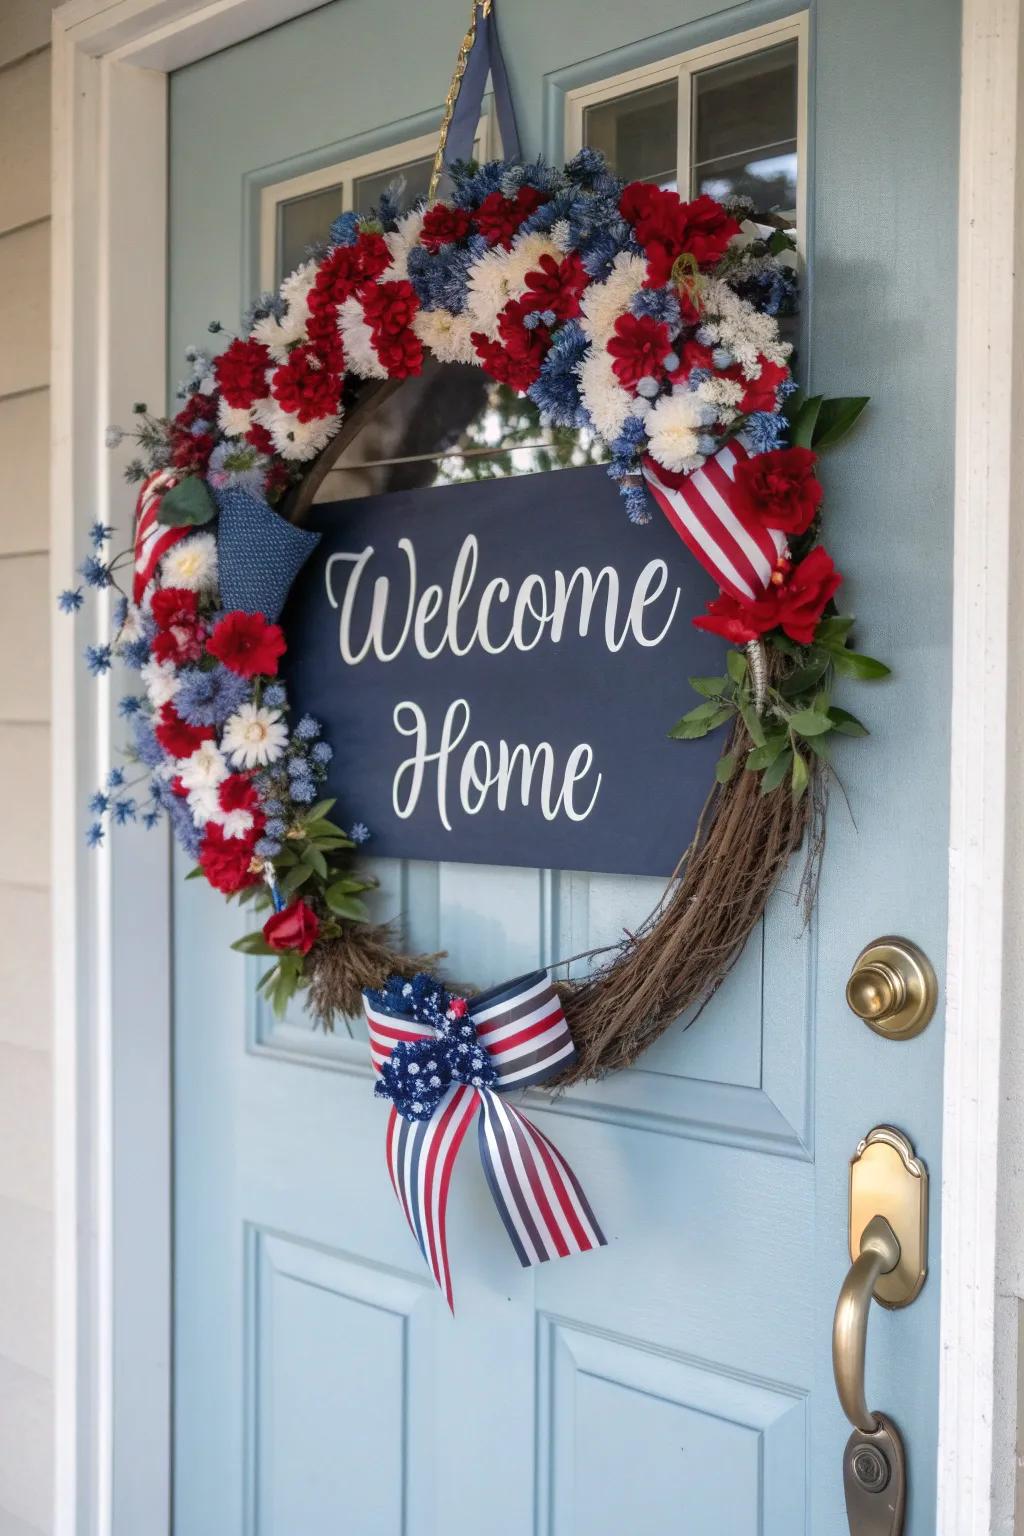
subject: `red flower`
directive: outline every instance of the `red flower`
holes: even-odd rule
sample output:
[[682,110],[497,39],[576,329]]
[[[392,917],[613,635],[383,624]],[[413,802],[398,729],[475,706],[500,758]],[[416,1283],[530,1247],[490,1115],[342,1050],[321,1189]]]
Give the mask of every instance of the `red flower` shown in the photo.
[[563,321],[576,317],[580,312],[580,298],[589,280],[579,256],[574,251],[560,262],[547,253],[540,258],[538,269],[526,274],[527,293],[521,302],[529,309],[543,312],[549,310],[554,313],[556,320]]
[[391,378],[403,378],[419,374],[422,370],[424,355],[422,344],[413,331],[407,330],[394,337],[382,336],[375,344],[380,362]]
[[275,453],[273,440],[268,430],[261,423],[253,423],[245,435],[245,441],[256,448],[260,453],[271,456]]
[[520,394],[524,394],[535,381],[539,373],[539,363],[533,354],[516,357],[499,341],[492,340],[483,333],[471,333],[471,339],[485,371],[498,382],[506,384]]
[[419,308],[419,302],[411,283],[406,280],[366,284],[360,295],[365,318],[371,329],[375,343],[383,336],[395,338],[409,327]]
[[344,374],[344,350],[341,336],[337,326],[337,313],[333,306],[310,314],[306,327],[306,332],[316,356],[328,371],[340,376]]
[[449,1006],[448,1012],[456,1018],[460,1018],[465,1017],[468,1011],[468,1004],[466,999],[461,997],[454,997]]
[[198,598],[195,592],[179,588],[163,588],[154,593],[150,609],[159,630],[150,647],[156,660],[180,663],[199,660],[202,655],[206,630],[198,618]]
[[626,220],[634,226],[636,236],[648,259],[647,287],[662,286],[670,281],[674,262],[682,254],[689,254],[701,269],[713,268],[721,259],[732,237],[739,232],[740,226],[715,199],[702,195],[690,202],[682,202],[677,193],[660,189],[644,183],[634,182],[625,187],[620,198],[620,210]]
[[741,370],[737,367],[726,371],[726,377],[735,377],[745,384],[745,389],[739,405],[741,412],[748,414],[757,411],[775,412],[777,404],[777,389],[789,376],[788,368],[760,357],[761,371],[758,379],[751,381],[744,380]]
[[271,392],[285,410],[297,416],[301,423],[332,415],[338,408],[341,392],[341,378],[326,368],[312,346],[302,345],[291,350],[286,362],[277,368],[271,379]]
[[546,325],[540,324],[528,327],[525,323],[526,316],[534,313],[526,300],[509,300],[498,317],[499,335],[510,355],[517,359],[532,359],[538,368],[550,346],[550,331]]
[[471,226],[471,216],[467,210],[450,207],[442,203],[438,203],[426,211],[421,228],[421,242],[430,252],[436,252],[442,245],[464,240],[468,234]]
[[521,187],[513,199],[506,198],[500,192],[494,191],[486,197],[477,211],[475,217],[477,228],[491,246],[500,245],[507,247],[524,220],[546,200],[534,187]]
[[687,379],[692,371],[697,369],[713,371],[713,348],[702,344],[691,338],[684,343],[681,348],[677,348],[681,365],[668,376],[674,382]]
[[379,276],[391,264],[391,255],[382,236],[375,233],[360,235],[354,245],[336,247],[330,251],[318,270],[314,286],[307,298],[311,312],[341,305],[355,290],[362,281]]
[[243,773],[230,774],[218,787],[218,798],[221,808],[226,812],[241,810],[249,811],[255,814],[259,812],[259,798],[249,776]]
[[237,408],[248,408],[267,395],[266,370],[272,365],[268,349],[258,341],[238,338],[232,341],[225,351],[214,360],[213,369],[222,395],[228,405]]
[[208,641],[207,650],[231,670],[243,676],[276,675],[279,659],[287,648],[282,630],[277,624],[269,624],[262,613],[247,613],[236,610],[225,615],[216,626]]
[[184,588],[164,587],[155,592],[151,602],[151,610],[153,618],[159,629],[165,630],[177,625],[187,625],[195,622],[198,614],[198,597],[196,592]]
[[607,343],[607,351],[613,358],[613,371],[625,387],[635,386],[642,377],[650,376],[660,380],[664,375],[663,361],[670,348],[669,333],[665,325],[649,316],[636,316],[627,313],[618,318],[614,326],[615,334]]
[[819,545],[798,565],[781,585],[769,588],[764,597],[749,603],[742,603],[725,593],[709,604],[705,615],[693,621],[696,627],[722,636],[734,644],[744,644],[780,626],[797,644],[809,645],[824,608],[841,583],[842,578],[825,549]]
[[823,489],[815,474],[816,454],[803,446],[768,452],[738,463],[734,475],[737,507],[767,527],[781,530],[790,534],[801,534],[811,526],[822,499]]
[[211,822],[206,828],[199,850],[198,862],[210,884],[225,894],[233,894],[258,882],[261,877],[259,873],[250,869],[257,830],[255,826],[247,837],[227,838],[219,825]]
[[159,720],[154,729],[157,740],[169,756],[175,758],[184,758],[189,756],[201,746],[203,742],[211,739],[216,735],[213,727],[198,727],[190,725],[179,716],[173,702],[163,704],[159,712]]
[[216,442],[213,432],[213,424],[217,415],[217,397],[195,391],[173,420],[170,431],[171,461],[175,467],[193,473],[205,474],[209,458]]
[[308,954],[316,940],[319,930],[319,920],[311,908],[302,899],[296,899],[289,907],[272,915],[263,926],[263,935],[269,945],[276,950],[297,950],[304,955]]

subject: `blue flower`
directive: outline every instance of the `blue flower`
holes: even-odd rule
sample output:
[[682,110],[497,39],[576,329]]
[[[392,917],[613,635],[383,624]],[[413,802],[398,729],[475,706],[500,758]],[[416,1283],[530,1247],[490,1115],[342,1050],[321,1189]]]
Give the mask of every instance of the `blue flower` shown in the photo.
[[595,149],[585,146],[565,165],[565,175],[573,182],[586,186],[609,174],[607,164],[602,153]]
[[90,674],[94,676],[101,676],[110,670],[113,658],[112,647],[108,644],[87,646],[83,654]]
[[294,740],[303,741],[313,741],[320,735],[321,726],[311,715],[306,714],[298,722],[293,731]]
[[279,319],[283,316],[287,307],[286,302],[277,292],[267,291],[253,300],[242,316],[241,324],[243,333],[250,332],[258,320],[273,316]]
[[87,583],[94,588],[103,589],[109,587],[112,583],[113,579],[111,566],[95,555],[90,555],[79,565],[78,570]]
[[99,822],[95,822],[87,829],[86,836],[87,845],[92,849],[102,844],[104,837],[104,829]]
[[334,245],[343,246],[350,246],[356,243],[359,233],[359,214],[350,211],[342,214],[334,220],[330,227],[330,240]]
[[160,768],[165,761],[167,755],[157,739],[152,725],[147,717],[140,714],[132,718],[132,727],[136,753],[140,762],[150,769]]
[[[234,439],[217,444],[210,457],[207,478],[219,489],[234,487],[244,490],[257,497],[262,497],[266,483],[267,462],[255,447]],[[200,431],[205,431],[209,425],[205,422],[199,422]]]
[[268,836],[275,838],[282,838],[286,835],[287,829],[287,824],[281,817],[269,817],[265,824],[265,830]]
[[351,841],[360,846],[370,840],[371,834],[367,826],[361,822],[357,822],[351,828],[348,835]]
[[193,726],[220,726],[249,699],[251,688],[246,679],[219,664],[207,672],[196,668],[187,668],[180,673],[181,684],[175,699],[175,706],[182,719]]
[[139,671],[147,664],[150,656],[150,641],[146,638],[141,636],[136,639],[122,643],[118,649],[119,658],[131,669]]
[[287,704],[287,693],[285,688],[282,684],[276,683],[265,688],[263,695],[263,703],[269,708],[284,708]]
[[289,759],[287,769],[290,779],[311,777],[311,768],[308,760],[302,753],[296,753]]
[[261,858],[275,858],[281,851],[281,843],[270,836],[264,836],[255,842],[255,851]]
[[390,977],[382,990],[368,989],[366,995],[371,1005],[394,1017],[414,1022],[436,1031],[432,1038],[399,1042],[382,1068],[375,1095],[390,1099],[405,1119],[422,1121],[430,1119],[453,1080],[481,1089],[496,1081],[497,1071],[488,1051],[481,1045],[464,999],[452,997],[434,977],[420,972],[409,982],[397,974]]
[[643,525],[649,523],[652,517],[650,501],[643,486],[634,484],[622,484],[619,491],[625,502],[627,516],[631,522],[637,525]]
[[651,289],[641,289],[634,297],[630,305],[631,312],[638,317],[647,316],[667,326],[671,336],[675,336],[681,325],[681,312],[677,293],[669,287]]
[[146,830],[153,830],[160,820],[160,814],[159,810],[153,809],[145,812],[142,817],[143,824]]
[[101,521],[97,521],[91,526],[89,536],[94,548],[98,549],[108,540],[115,530],[112,526],[106,525]]
[[316,790],[312,780],[293,780],[291,788],[292,797],[297,803],[304,804],[312,803],[316,796]]
[[579,383],[576,367],[585,354],[588,346],[587,338],[577,321],[570,321],[558,331],[543,363],[538,377],[527,393],[546,418],[555,426],[577,428],[587,424],[587,417],[580,400]]
[[165,802],[172,829],[180,844],[191,857],[197,858],[203,834],[195,825],[186,802],[179,797],[170,792],[169,799]]
[[114,789],[122,787],[125,782],[125,777],[124,770],[118,766],[110,770],[107,777],[107,788]]
[[325,765],[331,761],[334,755],[332,747],[328,743],[320,741],[313,746],[311,753],[311,757],[315,764]]
[[60,611],[64,613],[72,613],[79,610],[82,606],[84,601],[84,595],[81,588],[63,590],[59,595],[57,600]]
[[128,797],[122,797],[115,801],[113,809],[114,820],[119,825],[135,820],[137,812],[137,804],[134,798]]
[[751,453],[758,454],[774,450],[784,444],[788,422],[781,413],[767,412],[754,412],[744,420],[742,436]]
[[101,791],[97,791],[90,799],[88,803],[88,809],[93,815],[98,816],[105,814],[108,810],[110,805],[109,797]]
[[134,695],[127,695],[118,700],[118,713],[123,718],[130,718],[139,713],[143,705],[143,701],[141,697]]

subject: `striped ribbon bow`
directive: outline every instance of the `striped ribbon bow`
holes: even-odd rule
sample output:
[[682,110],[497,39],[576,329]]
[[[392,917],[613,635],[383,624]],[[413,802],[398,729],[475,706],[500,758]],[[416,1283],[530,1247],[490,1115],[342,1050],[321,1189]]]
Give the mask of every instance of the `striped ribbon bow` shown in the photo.
[[[603,1246],[606,1241],[575,1174],[550,1140],[502,1095],[544,1082],[575,1060],[575,1049],[558,996],[546,973],[540,971],[516,979],[472,998],[467,1007],[478,1045],[485,1049],[492,1079],[488,1087],[452,1080],[429,1119],[406,1118],[393,1104],[386,1132],[386,1156],[393,1187],[424,1257],[453,1313],[453,1292],[446,1237],[446,1209],[453,1168],[463,1140],[478,1110],[479,1151],[490,1190],[516,1253],[524,1267]],[[372,1063],[378,1075],[399,1044],[441,1040],[441,1032],[381,1004],[381,994],[364,994]]]
[[643,474],[654,499],[691,551],[724,591],[743,603],[758,600],[768,590],[776,563],[788,550],[788,542],[783,531],[766,528],[734,503],[733,481],[737,464],[750,456],[740,440],[732,439],[699,469],[685,476],[669,475],[648,456],[643,461]]
[[149,476],[142,484],[137,501],[134,545],[133,602],[138,606],[143,600],[146,590],[154,578],[160,559],[173,545],[194,531],[191,526],[169,526],[159,523],[157,515],[163,494],[177,483],[177,477],[172,471],[158,470]]

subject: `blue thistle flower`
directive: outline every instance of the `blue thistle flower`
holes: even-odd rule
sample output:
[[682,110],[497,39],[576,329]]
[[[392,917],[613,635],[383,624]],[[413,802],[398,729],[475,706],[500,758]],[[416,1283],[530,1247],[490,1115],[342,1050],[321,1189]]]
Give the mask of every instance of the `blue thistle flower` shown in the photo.
[[251,687],[246,679],[219,664],[208,671],[192,668],[184,669],[180,675],[181,685],[175,699],[175,706],[182,719],[193,726],[220,726],[250,698]]
[[300,804],[307,804],[312,803],[316,796],[316,788],[311,780],[302,779],[293,781],[291,791],[293,799]]
[[650,501],[643,486],[634,484],[620,484],[619,489],[625,503],[627,516],[634,525],[644,525],[650,522],[652,517]]
[[264,858],[275,858],[281,851],[281,843],[271,836],[263,836],[255,844],[255,853]]
[[96,521],[90,528],[89,537],[95,549],[99,549],[111,536],[115,531],[113,526],[106,525],[101,521]]
[[772,451],[784,445],[788,423],[782,413],[768,412],[756,412],[749,415],[744,421],[742,435],[749,451],[754,454],[759,454]]
[[359,233],[359,214],[349,211],[342,214],[335,219],[330,227],[329,235],[331,243],[338,246],[350,246],[356,243]]
[[107,789],[114,789],[122,787],[125,782],[125,774],[123,769],[119,767],[115,767],[110,770],[107,777]]
[[113,659],[112,647],[108,644],[86,646],[83,654],[90,674],[97,677],[106,673],[110,670]]
[[313,746],[311,753],[311,757],[314,763],[325,766],[332,760],[334,755],[332,747],[328,743],[320,741]]
[[95,555],[90,555],[79,565],[78,570],[89,586],[99,589],[107,588],[113,583],[112,567]]
[[126,695],[118,701],[118,712],[121,717],[128,719],[138,714],[144,705],[141,697],[134,695]]
[[679,332],[682,322],[678,293],[668,287],[652,289],[641,289],[634,297],[630,304],[630,311],[637,317],[648,317],[666,325],[672,338]]
[[161,819],[159,810],[152,809],[145,812],[142,817],[143,824],[146,830],[153,830]]
[[82,608],[84,600],[84,595],[81,588],[63,590],[58,596],[57,600],[60,611],[66,614],[75,612]]
[[147,664],[150,656],[150,641],[143,636],[136,639],[122,643],[118,649],[119,658],[131,669],[139,671]]
[[293,732],[294,739],[298,741],[313,741],[320,735],[321,729],[320,723],[309,714],[305,714],[297,723]]
[[109,797],[101,791],[97,791],[90,799],[88,803],[88,808],[91,814],[98,816],[105,814],[109,810],[110,802]]
[[104,829],[99,822],[93,822],[87,830],[86,835],[87,844],[89,848],[96,848],[102,844],[104,837]]
[[566,177],[571,181],[583,186],[591,185],[600,178],[608,175],[608,168],[603,154],[598,150],[585,146],[576,153],[567,163],[564,169]]
[[287,704],[287,693],[285,688],[282,684],[276,683],[265,688],[263,695],[263,702],[267,707],[276,708],[284,708]]
[[155,770],[165,762],[167,755],[157,739],[153,727],[147,717],[139,713],[131,720],[135,748],[138,758],[146,767]]
[[115,801],[113,808],[114,820],[119,826],[135,820],[137,812],[137,804],[134,798],[128,797],[122,797]]
[[357,845],[365,844],[370,839],[371,834],[367,826],[361,822],[357,822],[351,828],[348,835],[351,841]]

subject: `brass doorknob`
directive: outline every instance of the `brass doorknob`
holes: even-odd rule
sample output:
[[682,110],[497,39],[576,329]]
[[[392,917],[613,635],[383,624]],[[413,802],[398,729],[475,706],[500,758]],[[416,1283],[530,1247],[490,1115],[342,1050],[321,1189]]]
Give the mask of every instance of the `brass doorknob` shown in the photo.
[[910,941],[895,937],[884,937],[874,941],[858,956],[846,988],[846,999],[851,1009],[875,1032],[892,1039],[909,1039],[921,1032],[933,1016],[937,1002],[938,986],[934,971],[926,956]]

